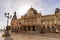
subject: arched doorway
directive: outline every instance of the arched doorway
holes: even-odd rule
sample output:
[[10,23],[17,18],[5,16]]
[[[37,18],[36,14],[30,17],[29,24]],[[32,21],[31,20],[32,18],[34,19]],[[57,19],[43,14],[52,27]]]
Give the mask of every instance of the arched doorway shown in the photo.
[[45,33],[46,29],[45,30],[45,26],[44,26],[40,28],[40,33]]
[[40,33],[44,33],[43,30],[43,28],[41,28],[40,31]]
[[17,28],[18,32],[20,31],[19,27]]
[[30,26],[28,26],[28,31],[30,31]]
[[43,27],[43,31],[45,34],[46,30],[45,26],[43,26]]
[[20,29],[21,33],[23,30],[23,26],[21,26]]
[[14,27],[12,27],[11,32],[14,32],[15,28],[14,30]]
[[56,31],[55,27],[53,25],[52,27],[52,33],[55,33]]
[[23,26],[23,30],[26,31],[26,26]]
[[16,25],[15,27],[15,31],[17,34],[18,31],[18,27]]
[[32,31],[35,31],[35,26],[32,26]]
[[50,28],[51,27],[47,26],[47,31],[48,33],[51,32]]

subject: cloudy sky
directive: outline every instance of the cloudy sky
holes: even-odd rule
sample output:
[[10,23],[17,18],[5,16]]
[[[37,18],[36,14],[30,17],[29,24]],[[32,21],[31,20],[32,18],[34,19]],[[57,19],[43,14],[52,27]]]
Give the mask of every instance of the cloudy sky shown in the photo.
[[33,8],[37,10],[37,12],[41,12],[42,14],[43,15],[54,14],[55,8],[60,8],[60,0],[0,0],[0,29],[5,27],[6,25],[6,20],[7,20],[4,15],[4,13],[8,13],[8,12],[12,15],[13,15],[15,10],[17,13],[17,17],[19,18],[26,13],[28,9],[32,6]]

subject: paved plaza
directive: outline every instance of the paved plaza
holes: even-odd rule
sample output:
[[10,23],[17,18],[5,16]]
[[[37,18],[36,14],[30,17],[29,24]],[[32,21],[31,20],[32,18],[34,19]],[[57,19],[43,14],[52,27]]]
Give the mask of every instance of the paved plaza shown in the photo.
[[[38,32],[37,34],[31,33],[33,34],[29,33],[11,33],[11,37],[15,40],[60,40],[60,34],[52,33],[39,34]],[[2,38],[0,34],[0,40],[1,40],[5,39],[3,37]]]
[[53,34],[49,33],[43,34],[34,34],[24,33],[26,34],[22,33],[14,34],[16,33],[12,34],[12,38],[14,38],[14,40],[60,40],[60,34]]

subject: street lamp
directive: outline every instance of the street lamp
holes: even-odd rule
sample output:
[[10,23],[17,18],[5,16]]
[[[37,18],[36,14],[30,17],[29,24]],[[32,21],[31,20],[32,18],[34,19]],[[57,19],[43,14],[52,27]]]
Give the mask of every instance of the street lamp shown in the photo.
[[9,17],[10,18],[13,16],[9,14],[11,13],[5,13],[5,17],[7,18],[7,25],[6,30],[9,31],[10,27],[8,25],[9,21]]
[[5,13],[5,17],[7,18],[7,26],[5,31],[4,29],[4,34],[2,35],[4,38],[4,40],[13,40],[13,37],[12,39],[9,33],[10,27],[8,25],[9,21],[9,17],[10,18],[13,16],[9,14],[11,13]]
[[4,35],[1,36],[7,37],[11,35],[9,33],[10,27],[8,25],[9,21],[9,17],[10,18],[13,16],[9,14],[11,13],[5,13],[5,17],[7,18],[7,26],[5,32],[4,30]]

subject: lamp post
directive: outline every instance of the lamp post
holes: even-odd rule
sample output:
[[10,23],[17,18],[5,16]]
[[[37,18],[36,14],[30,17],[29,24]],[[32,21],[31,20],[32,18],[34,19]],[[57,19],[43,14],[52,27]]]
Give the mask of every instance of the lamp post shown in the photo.
[[6,29],[8,32],[10,28],[8,27],[9,19],[10,18],[13,16],[8,13],[5,13],[5,17],[7,18],[7,25]]
[[10,27],[8,25],[9,21],[9,17],[10,18],[13,16],[9,14],[11,13],[5,13],[5,17],[7,18],[7,26],[5,30],[4,29],[4,34],[1,36],[3,36],[5,40],[12,40],[12,38],[11,38],[9,33]]

